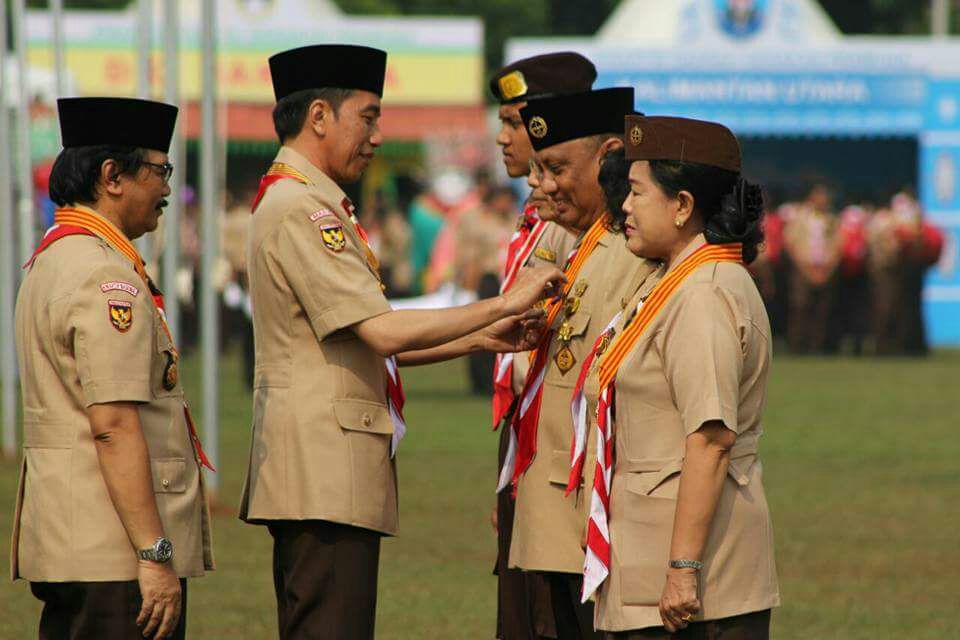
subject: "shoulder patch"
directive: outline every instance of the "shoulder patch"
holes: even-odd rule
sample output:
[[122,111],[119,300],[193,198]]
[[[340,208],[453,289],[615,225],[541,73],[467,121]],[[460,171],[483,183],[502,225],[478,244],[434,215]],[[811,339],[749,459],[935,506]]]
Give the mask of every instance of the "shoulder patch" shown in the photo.
[[543,260],[551,262],[555,262],[557,257],[555,252],[545,247],[537,247],[534,253],[535,256]]
[[108,303],[109,320],[116,330],[122,333],[126,333],[132,326],[133,319],[132,314],[132,305],[129,301],[114,300],[110,299]]
[[335,252],[341,252],[345,248],[346,242],[342,225],[339,221],[327,223],[319,226],[323,243],[329,249]]
[[312,213],[309,217],[312,222],[316,222],[328,217],[336,218],[336,214],[332,210],[328,209],[322,209]]
[[128,293],[133,296],[137,296],[139,293],[139,289],[132,284],[124,281],[109,281],[101,283],[100,288],[103,293],[116,290],[117,291],[122,291]]

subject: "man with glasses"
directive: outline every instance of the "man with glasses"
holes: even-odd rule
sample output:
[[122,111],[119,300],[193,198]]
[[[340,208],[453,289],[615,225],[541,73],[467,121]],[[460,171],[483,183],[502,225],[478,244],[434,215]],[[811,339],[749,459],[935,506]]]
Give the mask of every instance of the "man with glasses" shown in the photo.
[[63,146],[50,173],[50,197],[58,207],[54,222],[31,259],[16,305],[16,339],[22,380],[24,452],[13,532],[12,576],[30,581],[33,594],[44,603],[39,628],[40,638],[185,638],[186,579],[213,569],[209,513],[200,466],[208,464],[185,403],[179,376],[179,355],[166,324],[162,295],[151,279],[132,241],[156,228],[170,192],[167,182],[173,170],[166,158],[177,113],[175,106],[150,101],[115,98],[71,98],[58,101]]

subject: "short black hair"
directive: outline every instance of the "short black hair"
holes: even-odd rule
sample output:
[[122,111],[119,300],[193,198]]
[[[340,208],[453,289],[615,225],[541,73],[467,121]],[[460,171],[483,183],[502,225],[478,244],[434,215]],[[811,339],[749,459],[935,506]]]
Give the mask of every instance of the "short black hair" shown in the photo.
[[606,152],[602,160],[599,172],[598,179],[604,194],[605,205],[610,218],[610,228],[618,232],[623,230],[626,215],[622,208],[630,189],[628,173],[632,162],[625,159],[625,149],[621,146]]
[[650,172],[653,179],[667,195],[674,197],[681,191],[687,191],[693,195],[695,210],[701,214],[706,238],[711,244],[726,243],[743,243],[743,261],[748,264],[756,258],[759,246],[764,238],[762,227],[763,209],[762,189],[757,185],[745,181],[739,173],[706,164],[668,160],[650,160]]
[[55,160],[51,171],[49,183],[49,197],[58,206],[82,203],[91,203],[97,200],[97,185],[103,163],[108,160],[113,160],[118,164],[119,174],[134,175],[143,165],[145,150],[136,147],[109,145],[98,145],[94,146],[70,147],[62,150]]
[[321,99],[329,103],[335,115],[339,115],[339,109],[343,102],[352,95],[354,90],[339,88],[319,88],[302,90],[290,94],[277,101],[272,114],[275,131],[281,144],[291,137],[295,137],[302,130],[309,105],[317,99]]

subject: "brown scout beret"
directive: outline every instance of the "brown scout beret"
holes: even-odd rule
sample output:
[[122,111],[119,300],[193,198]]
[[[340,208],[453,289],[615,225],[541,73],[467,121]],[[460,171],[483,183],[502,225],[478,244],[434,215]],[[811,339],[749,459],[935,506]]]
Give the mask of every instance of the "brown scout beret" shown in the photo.
[[491,77],[489,84],[491,92],[501,104],[513,103],[531,98],[582,92],[590,90],[597,75],[596,67],[585,56],[572,52],[559,52],[530,57],[516,61],[502,68]]
[[703,164],[739,173],[741,169],[741,155],[739,143],[733,133],[726,127],[717,123],[684,118],[659,116],[628,115],[625,119],[625,156],[627,160],[670,160]]

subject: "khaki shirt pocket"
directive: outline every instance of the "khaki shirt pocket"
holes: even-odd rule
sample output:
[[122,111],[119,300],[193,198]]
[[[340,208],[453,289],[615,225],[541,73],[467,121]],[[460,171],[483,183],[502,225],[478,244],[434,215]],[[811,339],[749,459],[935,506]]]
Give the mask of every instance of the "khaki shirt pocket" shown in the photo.
[[385,514],[395,509],[394,468],[389,453],[393,424],[386,406],[375,402],[353,399],[334,399],[332,403],[335,417],[346,438],[349,452],[351,487],[351,512],[356,521],[361,523],[382,521]]
[[381,434],[393,434],[393,424],[386,406],[374,402],[355,399],[335,399],[333,403],[334,414],[340,426],[345,430]]
[[168,458],[152,458],[151,465],[154,493],[183,493],[186,489],[186,459],[181,457],[170,457]]
[[[571,468],[571,455],[569,451],[557,450],[553,450],[551,458],[551,462],[548,480],[550,484],[561,485],[565,487],[568,485]],[[584,481],[581,477],[581,487]]]

